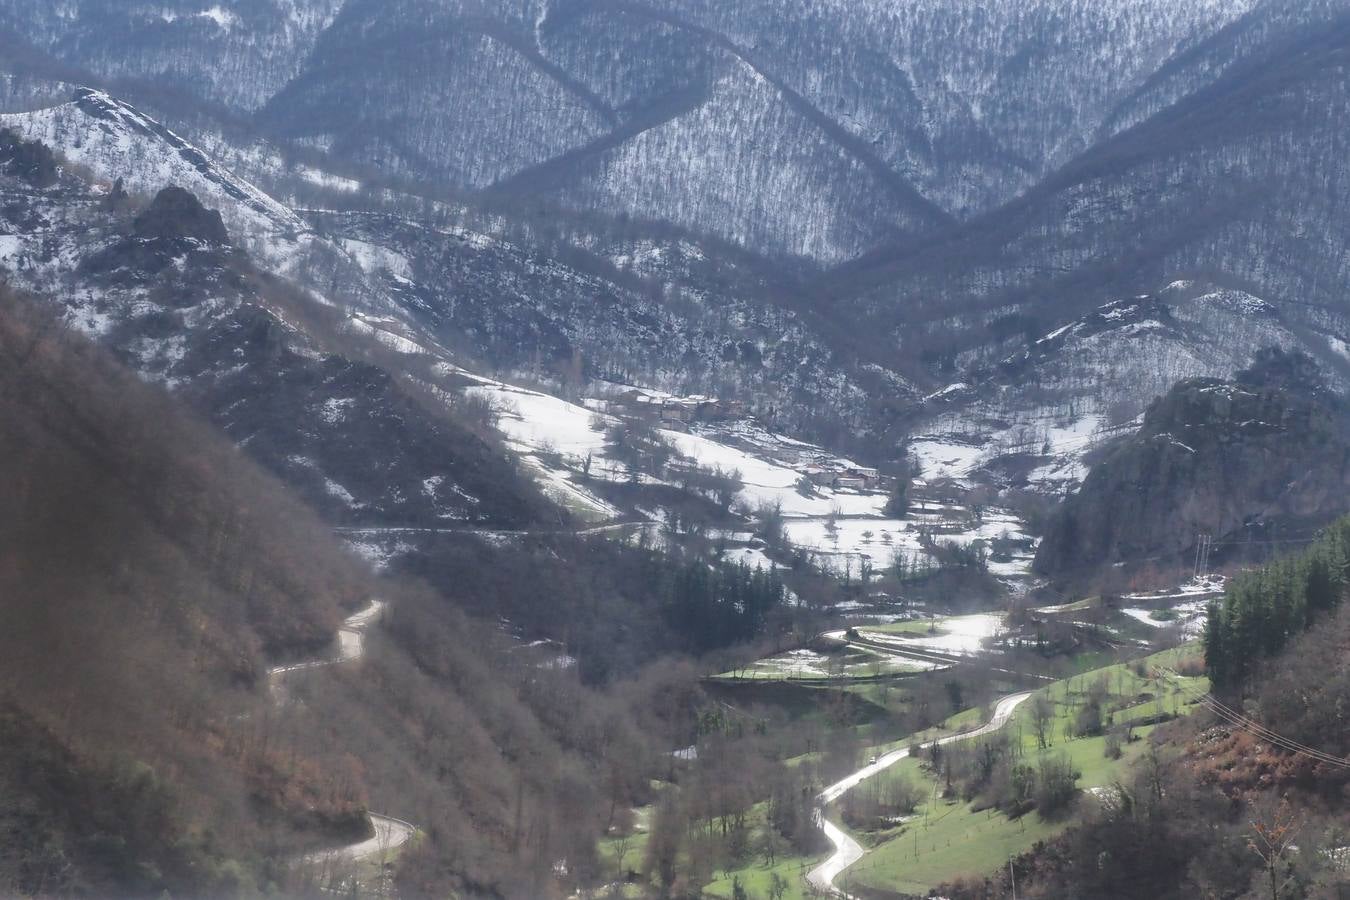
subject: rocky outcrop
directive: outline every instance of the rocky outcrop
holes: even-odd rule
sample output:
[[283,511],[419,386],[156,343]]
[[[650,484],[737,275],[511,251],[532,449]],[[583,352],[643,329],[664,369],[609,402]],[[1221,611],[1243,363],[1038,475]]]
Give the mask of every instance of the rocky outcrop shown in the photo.
[[135,219],[133,232],[136,237],[151,240],[174,240],[191,239],[217,246],[229,244],[229,236],[220,213],[204,207],[194,194],[180,187],[170,186],[160,190],[150,205]]
[[1153,563],[1165,568],[1187,561],[1199,533],[1210,534],[1217,544],[1258,541],[1275,533],[1284,537],[1310,530],[1344,512],[1350,502],[1350,413],[1344,400],[1329,390],[1309,357],[1270,349],[1232,381],[1203,378],[1182,381],[1149,408],[1140,431],[1108,452],[1092,469],[1079,492],[1065,500],[1052,519],[1035,559],[1038,572],[1074,580],[1113,564]]
[[56,183],[58,167],[55,156],[49,148],[40,142],[23,140],[10,129],[0,129],[0,170],[22,179],[34,187],[44,188]]

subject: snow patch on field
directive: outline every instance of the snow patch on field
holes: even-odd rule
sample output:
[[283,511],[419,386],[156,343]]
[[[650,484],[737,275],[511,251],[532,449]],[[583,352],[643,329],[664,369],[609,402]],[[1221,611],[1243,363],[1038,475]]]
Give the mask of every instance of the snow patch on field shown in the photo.
[[944,618],[937,624],[937,634],[889,634],[862,632],[863,636],[871,640],[883,640],[896,646],[930,650],[955,655],[974,655],[983,651],[985,641],[994,637],[1002,628],[1004,616],[996,612]]
[[342,245],[363,271],[373,274],[382,272],[406,281],[411,279],[413,272],[411,263],[406,256],[382,246],[357,239],[348,238],[342,240]]
[[[601,520],[617,517],[622,512],[573,478],[590,457],[597,472],[606,467],[604,427],[615,420],[554,396],[472,376],[478,384],[465,389],[466,394],[487,400],[496,412],[496,426],[550,498],[590,519]],[[561,461],[561,466],[552,460],[555,456]]]
[[381,572],[387,569],[393,560],[414,550],[414,545],[400,541],[382,541],[370,538],[349,536],[344,541],[356,554],[369,563],[376,572]]
[[[826,517],[832,513],[843,516],[879,516],[886,503],[886,495],[880,491],[863,492],[814,487],[809,497],[797,489],[803,473],[785,464],[771,461],[747,450],[721,442],[705,433],[664,430],[659,433],[683,456],[707,468],[719,467],[726,471],[739,471],[744,485],[734,505],[741,511],[751,513],[763,506],[777,504],[786,518]],[[811,446],[794,441],[801,447]]]
[[425,354],[427,350],[421,344],[389,329],[400,328],[399,324],[391,320],[386,320],[354,314],[347,321],[347,327],[353,332],[369,336],[398,353],[409,355]]
[[361,504],[358,503],[353,495],[343,486],[330,478],[324,477],[324,484],[325,491],[351,508],[358,508]]
[[1125,608],[1120,611],[1145,625],[1156,628],[1162,628],[1179,625],[1183,634],[1188,637],[1199,636],[1203,631],[1207,616],[1206,601],[1193,601],[1189,603],[1180,604],[1169,608],[1176,616],[1169,619],[1158,619],[1153,617],[1154,610],[1142,608]]
[[771,560],[760,547],[730,547],[723,553],[722,558],[724,562],[732,565],[743,564],[752,569],[762,569],[766,571],[776,568],[783,568],[783,566]]
[[605,426],[616,420],[553,396],[497,383],[489,383],[469,388],[467,393],[487,398],[498,412],[497,427],[512,442],[529,451],[543,450],[556,452],[582,461],[587,454],[603,455],[605,444],[604,431],[592,428],[592,422]]
[[910,452],[918,462],[922,476],[929,481],[945,478],[960,481],[965,480],[981,462],[985,453],[984,446],[964,442],[957,439],[934,436],[924,436],[912,441],[909,446]]
[[239,17],[232,12],[217,5],[196,14],[196,17],[211,21],[224,31],[229,32],[239,23]]

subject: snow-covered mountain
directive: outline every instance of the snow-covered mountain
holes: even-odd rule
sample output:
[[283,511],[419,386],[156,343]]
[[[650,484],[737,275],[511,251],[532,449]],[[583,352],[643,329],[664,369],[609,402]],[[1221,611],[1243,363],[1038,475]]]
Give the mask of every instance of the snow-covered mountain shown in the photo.
[[[1055,491],[1078,484],[1089,450],[1130,427],[1150,401],[1183,377],[1227,377],[1249,363],[1256,348],[1273,345],[1310,352],[1340,381],[1350,361],[1336,329],[1308,329],[1302,313],[1208,281],[1177,281],[1150,298],[1111,302],[1053,329],[1032,313],[1002,311],[993,342],[956,352],[948,361],[948,386],[925,399],[903,364],[888,366],[869,361],[874,336],[841,324],[753,259],[673,237],[658,239],[602,233],[546,247],[525,231],[464,226],[448,206],[416,211],[294,211],[142,112],[101,92],[80,91],[70,103],[0,118],[0,122],[26,138],[57,146],[89,183],[58,204],[45,192],[28,190],[21,206],[44,210],[41,222],[90,216],[121,178],[121,189],[147,198],[169,183],[183,186],[220,211],[236,248],[304,303],[300,319],[260,303],[288,329],[316,317],[344,340],[361,340],[422,369],[435,364],[524,373],[574,391],[596,376],[675,392],[740,397],[770,426],[852,445],[861,434],[872,434],[871,453],[885,453],[885,440],[908,440],[929,475],[986,473],[998,483]],[[138,305],[147,288],[92,278],[84,260],[97,244],[55,241],[55,229],[30,222],[6,240],[5,261],[31,289],[69,295],[73,320],[137,348],[143,371],[172,382],[190,380],[210,366],[177,358],[197,339],[184,333],[167,343],[146,339],[164,312]],[[188,295],[202,294],[198,271],[175,266],[137,276],[174,282]],[[315,397],[316,429],[339,426],[350,397]],[[212,328],[200,310],[177,315],[179,329]],[[125,213],[100,223],[111,241],[127,228]],[[258,304],[258,289],[245,281],[231,291]],[[967,330],[960,339],[990,341],[983,328]],[[284,465],[295,467],[306,454],[287,452]],[[329,502],[353,492],[326,488]],[[73,233],[88,226],[67,221],[61,227]],[[353,499],[354,510],[373,501]]]
[[712,3],[701,0],[536,0],[510,5],[419,0],[258,0],[224,6],[190,2],[112,4],[91,0],[47,4],[0,0],[0,22],[37,51],[167,109],[184,109],[194,96],[287,141],[416,180],[678,225],[761,251],[836,263],[884,242],[927,234],[1005,203],[1099,143],[1202,92],[1217,80],[1266,59],[1301,29],[1324,26],[1344,12],[1344,0],[1208,0],[1183,4],[1168,0],[948,2],[941,0],[841,4],[836,0]]
[[0,8],[6,26],[22,39],[61,60],[112,81],[148,82],[158,89],[235,109],[250,110],[262,105],[301,70],[318,37],[338,13],[345,0],[241,0],[202,2],[195,0],[157,0],[153,2],[103,2],[99,0],[65,0],[55,3],[34,3],[23,0],[6,0]]
[[[230,232],[226,223],[264,228],[297,222],[292,213],[206,161],[199,152],[118,103],[84,95],[72,109],[90,108],[81,165],[57,167],[44,145],[7,139],[1,179],[0,260],[10,286],[33,292],[61,308],[65,322],[105,344],[138,372],[179,392],[267,467],[298,486],[314,506],[339,522],[444,525],[465,522],[517,524],[532,521],[545,507],[503,454],[426,397],[407,358],[431,366],[436,360],[403,322],[336,303],[264,268],[244,250],[245,242],[263,240],[262,231]],[[207,209],[182,186],[158,190],[152,200],[125,191],[127,182],[149,190],[154,173],[184,176],[183,163],[197,176],[183,179],[222,204],[225,216]],[[9,119],[9,125],[34,129],[84,114],[65,107],[51,114]]]
[[[1229,377],[1267,344],[1308,352],[1338,386],[1347,378],[1350,317],[1335,287],[1346,280],[1341,199],[1348,192],[1338,122],[1348,116],[1343,71],[1348,32],[1339,4],[1126,2],[969,5],[914,2],[837,7],[821,0],[727,8],[694,2],[529,4],[503,11],[465,3],[351,2],[301,14],[312,30],[290,32],[305,59],[251,101],[221,99],[272,137],[195,115],[179,133],[110,93],[82,88],[67,102],[5,115],[0,124],[57,149],[102,204],[118,179],[137,210],[165,184],[180,184],[222,214],[234,251],[303,300],[302,308],[370,362],[383,353],[425,386],[426,371],[516,374],[570,397],[595,377],[658,390],[743,398],[765,425],[893,463],[907,448],[931,476],[1058,492],[1078,485],[1091,450],[1136,426],[1143,409],[1181,377]],[[117,293],[66,274],[85,247],[56,247],[15,231],[4,247],[27,287],[49,292],[60,286],[93,310]],[[60,59],[97,69],[93,44],[58,40],[117,12],[77,2],[61,17],[23,19],[34,43]],[[218,52],[278,54],[244,37],[309,9],[302,3],[194,16],[233,35]],[[855,262],[824,274],[775,253],[838,261],[880,245]],[[316,327],[273,305],[269,314],[313,337]],[[102,225],[125,238],[129,212]]]
[[[1345,69],[1350,51],[1350,19],[1290,46],[1299,48],[1257,67],[1234,67],[1210,88],[1089,151],[1021,198],[922,247],[898,247],[833,275],[828,288],[875,339],[878,358],[909,356],[948,382],[967,369],[992,366],[1036,339],[1110,301],[1147,292],[1181,279],[1242,290],[1263,300],[1316,356],[1334,368],[1342,365],[1350,319],[1342,288],[1350,277],[1350,258],[1345,253],[1345,197],[1350,194],[1350,172],[1341,125],[1350,115]],[[1259,328],[1260,310],[1243,329]]]
[[316,225],[356,255],[371,276],[381,279],[414,321],[446,345],[498,371],[520,371],[581,387],[581,379],[601,377],[681,394],[703,394],[743,399],[751,410],[782,427],[808,431],[814,423],[860,420],[872,394],[879,390],[908,395],[915,391],[907,381],[885,368],[860,368],[811,312],[781,301],[773,278],[759,269],[684,240],[608,240],[585,252],[576,247],[564,257],[496,235],[408,216],[354,212],[310,214]]

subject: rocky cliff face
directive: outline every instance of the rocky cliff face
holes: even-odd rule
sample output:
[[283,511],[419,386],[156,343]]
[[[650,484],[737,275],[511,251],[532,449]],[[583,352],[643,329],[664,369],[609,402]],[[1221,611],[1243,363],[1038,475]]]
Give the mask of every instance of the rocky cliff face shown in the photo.
[[1066,500],[1052,520],[1036,557],[1036,568],[1044,574],[1073,578],[1106,565],[1151,562],[1163,567],[1183,564],[1195,546],[1197,533],[1211,534],[1216,545],[1294,537],[1344,512],[1350,493],[1350,413],[1344,400],[1328,389],[1309,357],[1270,349],[1232,381],[1200,378],[1180,382],[1146,412],[1141,430],[1114,447],[1093,467],[1079,492]]

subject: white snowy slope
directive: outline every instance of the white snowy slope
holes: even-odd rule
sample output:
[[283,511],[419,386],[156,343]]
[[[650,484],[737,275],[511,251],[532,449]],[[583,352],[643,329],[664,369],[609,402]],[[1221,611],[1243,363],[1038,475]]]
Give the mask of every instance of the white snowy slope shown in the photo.
[[[990,572],[1014,585],[1030,576],[1032,540],[1021,521],[1009,511],[992,507],[975,513],[959,505],[916,502],[905,520],[886,516],[887,491],[876,489],[837,489],[816,484],[805,490],[806,472],[822,463],[837,469],[857,468],[857,464],[815,445],[770,432],[747,420],[715,425],[698,425],[687,431],[658,428],[657,433],[684,462],[739,475],[742,482],[731,509],[753,520],[766,508],[777,508],[783,516],[783,533],[789,545],[807,553],[820,567],[841,575],[886,568],[899,557],[915,564],[935,561],[934,546],[947,543],[963,546],[979,540],[987,546],[1007,544],[1010,556],[990,562]],[[546,394],[457,370],[458,376],[474,383],[465,391],[492,404],[498,428],[550,496],[589,519],[600,521],[619,515],[619,510],[599,497],[586,481],[628,479],[624,464],[610,458],[606,430],[625,421],[621,418]],[[758,548],[732,550],[729,557],[760,565],[772,565]]]
[[217,166],[206,154],[137,109],[101,91],[80,88],[70,102],[36,111],[0,115],[0,126],[10,128],[29,140],[38,140],[108,181],[121,177],[127,191],[150,194],[172,183],[193,192],[207,205],[220,210],[232,232],[276,236],[308,230],[302,220],[288,208],[246,182]]
[[[402,307],[390,301],[378,280],[363,269],[366,257],[319,236],[298,214],[281,202],[213,160],[208,154],[129,104],[100,91],[80,88],[69,102],[27,112],[0,115],[0,125],[28,140],[39,140],[107,186],[121,178],[125,191],[149,197],[170,184],[191,191],[203,204],[220,212],[233,240],[260,265],[305,286],[342,284],[346,300],[355,300],[368,310],[385,316],[398,315]],[[402,337],[411,337],[417,330],[403,318]],[[310,287],[311,297],[324,303],[322,294]]]

